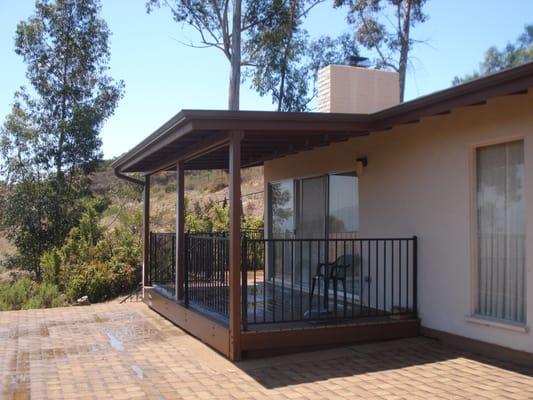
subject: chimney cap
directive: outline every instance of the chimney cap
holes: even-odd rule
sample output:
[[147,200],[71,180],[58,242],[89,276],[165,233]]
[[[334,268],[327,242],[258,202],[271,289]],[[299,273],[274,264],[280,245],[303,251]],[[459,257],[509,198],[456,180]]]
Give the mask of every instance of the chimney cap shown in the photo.
[[362,67],[366,68],[369,67],[369,59],[366,57],[365,57],[353,55],[346,57],[345,62],[348,66]]

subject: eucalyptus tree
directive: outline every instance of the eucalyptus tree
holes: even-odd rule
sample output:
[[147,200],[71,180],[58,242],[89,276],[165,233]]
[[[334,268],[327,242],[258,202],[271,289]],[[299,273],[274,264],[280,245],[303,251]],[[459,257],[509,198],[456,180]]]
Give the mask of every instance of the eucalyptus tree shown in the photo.
[[124,85],[122,81],[116,82],[108,75],[110,54],[109,49],[109,28],[100,15],[101,7],[98,0],[37,0],[34,15],[18,24],[15,37],[15,51],[27,65],[26,77],[30,85],[29,90],[23,87],[16,93],[11,114],[6,119],[1,132],[2,177],[8,190],[2,191],[0,223],[16,246],[27,267],[39,273],[39,257],[47,248],[61,244],[69,231],[79,218],[79,199],[88,192],[87,174],[93,170],[102,156],[99,133],[104,122],[112,115],[123,93]]
[[411,37],[411,28],[426,21],[428,17],[422,10],[427,0],[335,0],[335,7],[348,6],[347,21],[354,26],[356,40],[365,47],[376,52],[377,56],[375,62],[376,68],[389,68],[399,73],[400,99],[403,103],[404,98],[406,74],[409,60],[409,53],[412,47],[417,41]]
[[[146,4],[148,13],[159,7],[166,7],[170,9],[175,22],[186,24],[193,28],[198,34],[198,40],[190,43],[181,42],[195,48],[215,48],[222,52],[230,64],[228,107],[231,110],[239,110],[239,90],[241,82],[241,67],[248,67],[253,68],[259,66],[261,51],[263,56],[269,52],[263,46],[272,44],[271,40],[263,42],[257,40],[257,32],[268,31],[275,31],[281,36],[276,36],[277,42],[286,38],[282,34],[289,34],[289,30],[284,29],[281,25],[287,23],[286,17],[293,5],[291,0],[215,0],[211,1],[193,0],[148,0]],[[326,0],[302,0],[293,17],[298,20],[305,17],[312,8]]]
[[480,64],[479,69],[463,77],[455,77],[452,83],[456,85],[490,74],[509,68],[533,61],[533,25],[528,25],[524,27],[524,32],[518,37],[514,43],[509,43],[501,50],[493,46],[486,50],[483,60]]

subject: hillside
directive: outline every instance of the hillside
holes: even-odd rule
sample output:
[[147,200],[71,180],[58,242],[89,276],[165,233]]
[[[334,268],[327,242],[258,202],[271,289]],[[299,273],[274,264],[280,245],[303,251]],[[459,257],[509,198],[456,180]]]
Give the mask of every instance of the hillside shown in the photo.
[[[106,196],[110,198],[111,204],[104,214],[102,225],[112,225],[118,214],[126,210],[132,211],[141,207],[141,194],[139,189],[116,178],[107,161],[102,168],[92,176],[92,193]],[[202,206],[211,201],[223,203],[228,196],[228,178],[226,172],[219,170],[211,171],[192,171],[185,174],[185,196],[189,210],[198,205]],[[176,178],[173,172],[162,172],[152,177],[151,194],[151,225],[153,230],[164,231],[173,231],[175,226],[176,188]],[[263,217],[263,176],[262,167],[246,169],[242,171],[242,183],[243,205],[244,214],[259,217]]]
[[[140,188],[117,178],[114,174],[109,161],[103,161],[98,171],[91,175],[92,183],[91,190],[93,194],[107,197],[110,203],[102,218],[101,225],[108,227],[113,226],[121,213],[129,213],[140,211],[142,207],[142,194]],[[156,175],[152,178],[151,197],[151,229],[155,231],[175,231],[176,183],[175,175],[171,172],[164,172]],[[189,210],[196,205],[201,206],[211,201],[222,202],[228,197],[228,180],[225,171],[216,170],[212,171],[192,171],[185,174],[185,195]],[[262,218],[263,214],[263,171],[261,166],[247,169],[242,171],[243,210],[245,215],[251,215]],[[12,254],[15,250],[5,237],[0,234],[0,266],[6,255]]]

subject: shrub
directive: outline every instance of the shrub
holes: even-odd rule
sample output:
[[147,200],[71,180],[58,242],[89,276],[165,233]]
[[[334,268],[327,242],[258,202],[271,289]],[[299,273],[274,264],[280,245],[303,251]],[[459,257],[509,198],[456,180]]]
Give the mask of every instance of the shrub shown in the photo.
[[140,210],[130,213],[121,214],[115,228],[109,231],[105,231],[98,224],[99,216],[90,204],[81,217],[79,226],[72,229],[62,247],[46,253],[41,260],[42,268],[47,271],[46,283],[60,282],[60,287],[64,289],[68,299],[74,301],[86,294],[91,302],[98,302],[107,300],[132,290],[140,282],[141,260],[141,231],[142,218]]
[[176,192],[177,188],[177,186],[176,182],[169,182],[165,187],[165,192],[167,193],[171,193]]
[[[229,229],[229,206],[226,204],[210,201],[203,206],[198,203],[193,204],[192,211],[187,211],[185,218],[185,230],[191,232],[227,232]],[[262,229],[264,225],[263,219],[250,216],[242,220],[241,225],[242,229]]]
[[60,282],[60,268],[61,260],[60,255],[58,251],[54,249],[45,252],[41,257],[41,267],[42,279],[44,283],[56,285]]
[[4,311],[9,310],[15,310],[37,308],[45,308],[62,306],[67,304],[66,296],[60,293],[59,289],[56,285],[45,283],[38,284],[27,277],[24,277],[14,283],[10,284],[5,283],[0,285],[0,310]]

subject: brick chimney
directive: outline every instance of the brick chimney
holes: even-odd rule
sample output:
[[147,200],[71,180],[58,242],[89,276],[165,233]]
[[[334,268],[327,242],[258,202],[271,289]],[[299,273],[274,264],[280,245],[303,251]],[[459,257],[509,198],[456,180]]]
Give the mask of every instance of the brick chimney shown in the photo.
[[328,65],[318,72],[318,111],[334,113],[373,113],[399,104],[399,74],[395,72],[371,69],[352,65]]

